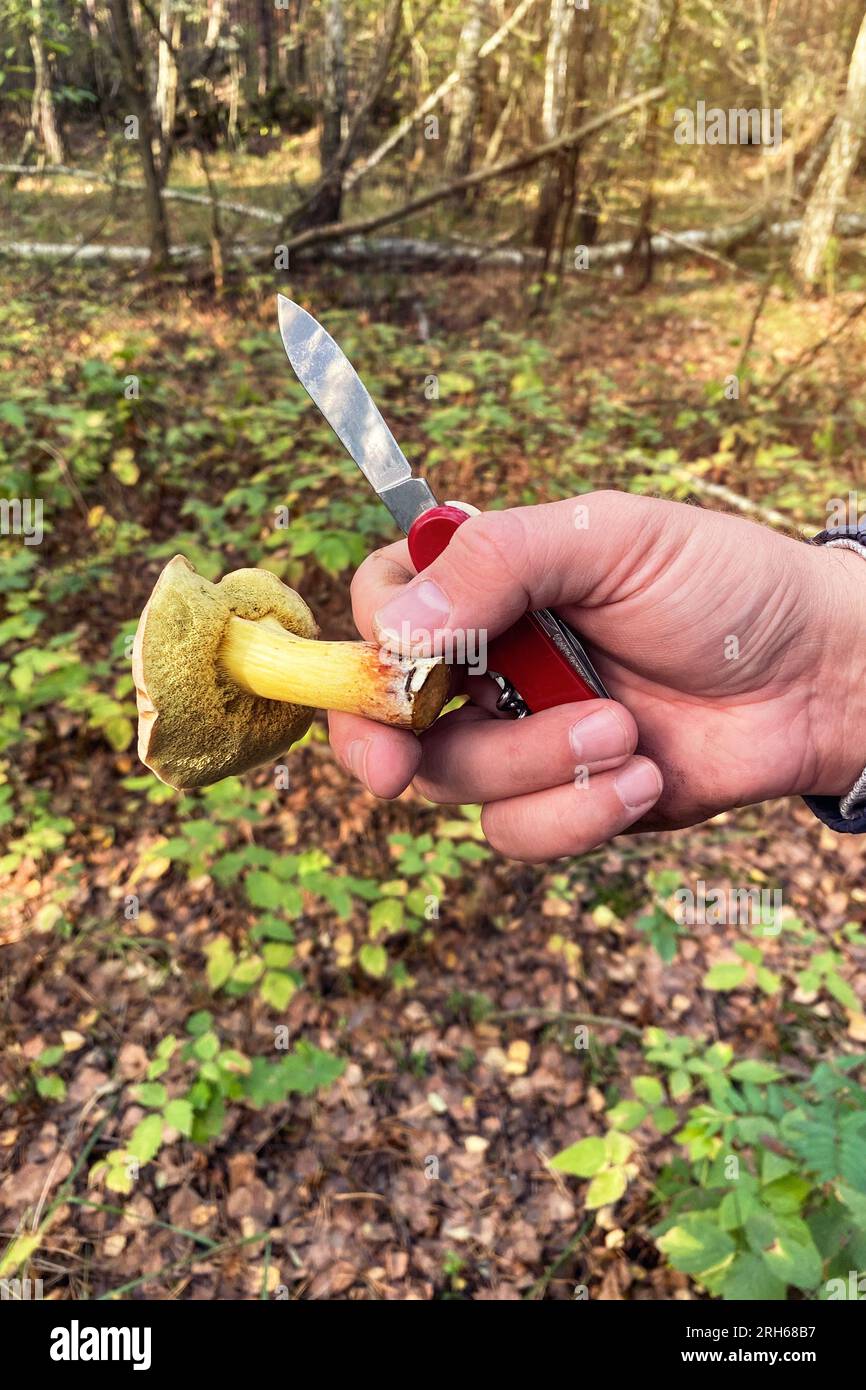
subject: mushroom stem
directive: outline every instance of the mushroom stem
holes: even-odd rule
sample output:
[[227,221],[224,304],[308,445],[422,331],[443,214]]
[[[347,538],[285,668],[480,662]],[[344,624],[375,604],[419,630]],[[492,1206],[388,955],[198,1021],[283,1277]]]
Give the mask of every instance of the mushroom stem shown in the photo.
[[248,692],[267,699],[363,715],[383,723],[419,731],[428,727],[438,715],[449,693],[449,671],[440,658],[392,656],[376,644],[359,641],[323,642],[288,633],[273,617],[252,621],[231,615],[219,650],[219,664],[227,677]]

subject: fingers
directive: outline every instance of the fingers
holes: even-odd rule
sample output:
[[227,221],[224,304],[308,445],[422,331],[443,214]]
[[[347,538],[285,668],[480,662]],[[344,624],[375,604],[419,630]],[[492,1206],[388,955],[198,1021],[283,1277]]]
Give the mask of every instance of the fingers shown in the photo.
[[374,794],[384,798],[398,797],[413,780],[421,793],[433,801],[458,803],[483,800],[482,827],[491,846],[507,857],[532,863],[584,853],[630,827],[656,803],[662,790],[661,772],[648,758],[631,756],[638,734],[632,718],[624,708],[606,700],[541,712],[529,721],[501,722],[471,704],[446,716],[422,740],[405,731],[392,729],[353,715],[330,713],[329,722],[332,745],[341,764]]
[[[415,778],[422,757],[423,743],[414,733],[389,727],[362,717],[333,711],[328,713],[329,738],[336,757],[345,770],[355,777],[375,795],[384,799],[393,799],[402,794]],[[448,726],[453,721],[489,720],[490,716],[485,710],[472,704],[467,704],[440,718],[435,727]],[[477,680],[472,683],[480,687],[484,682]],[[492,682],[485,682],[496,692]]]
[[[612,712],[628,726],[629,717],[623,707],[597,704],[591,714],[569,727],[578,730],[583,722],[583,742],[575,735],[584,764],[575,763],[575,748],[564,756],[557,744],[558,766],[570,763],[567,782],[547,788],[547,768],[543,773],[545,789],[521,792],[516,789],[538,782],[539,773],[524,748],[519,752],[506,799],[488,800],[482,812],[482,827],[491,846],[504,856],[529,863],[582,854],[630,827],[656,803],[662,790],[661,772],[647,757],[600,756],[606,745],[601,724],[590,730],[590,715]],[[380,798],[397,797],[416,776],[423,742],[405,731],[391,729],[356,716],[332,713],[329,717],[332,745],[341,764]],[[445,717],[441,734],[437,732],[438,749],[433,756],[439,782],[424,773],[415,780],[421,792],[435,800],[470,801],[496,795],[498,773],[490,766],[465,765],[461,740],[488,740],[494,761],[503,753],[497,736],[519,728],[490,719],[482,710],[469,706]],[[546,721],[552,741],[560,709],[533,716],[533,726]],[[634,747],[635,730],[624,727],[628,748]],[[574,776],[575,767],[592,775]]]
[[330,741],[335,753],[343,768],[356,777],[377,797],[391,799],[400,795],[412,781],[421,759],[421,745],[417,737],[409,731],[394,729],[355,715],[332,712],[328,714]]
[[440,719],[424,737],[422,758],[415,779],[416,788],[429,800],[441,803],[489,802],[516,797],[565,784],[608,769],[624,761],[636,749],[638,733],[633,716],[622,706],[608,700],[592,700],[539,712],[530,719],[505,721],[483,717]]
[[363,567],[356,581],[356,615],[366,629],[404,644],[402,633],[412,632],[412,644],[426,650],[425,636],[435,632],[443,646],[449,633],[486,631],[492,637],[506,629],[527,610],[590,600],[598,586],[610,588],[612,576],[625,555],[629,566],[635,565],[635,532],[640,532],[638,554],[647,554],[656,538],[686,526],[688,509],[626,494],[599,492],[561,502],[472,516],[456,530],[446,550],[421,574],[406,581],[410,567],[405,551],[393,546]]
[[393,597],[415,576],[415,570],[409,557],[408,544],[404,539],[372,553],[364,560],[353,578],[351,589],[353,615],[356,626],[365,639],[374,640],[373,619],[374,612]]
[[585,853],[627,829],[655,804],[662,790],[662,776],[655,764],[643,757],[633,757],[618,768],[594,776],[583,785],[571,783],[551,789],[488,804],[483,807],[481,824],[486,837],[493,848],[507,857],[532,863]]

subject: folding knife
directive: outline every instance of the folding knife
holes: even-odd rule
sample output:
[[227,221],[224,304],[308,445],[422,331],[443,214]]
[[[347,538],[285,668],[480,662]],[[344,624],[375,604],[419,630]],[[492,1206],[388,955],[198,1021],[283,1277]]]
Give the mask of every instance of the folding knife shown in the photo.
[[[439,505],[426,481],[414,473],[361,380],[336,342],[310,314],[281,294],[277,296],[281,338],[290,363],[300,381],[349,454],[407,536],[411,559],[418,572],[428,566],[445,549],[454,533],[477,509],[458,502]],[[550,609],[525,613],[513,627],[490,642],[487,651],[488,671],[501,689],[497,708],[515,718],[566,703],[609,696],[580,642],[569,626]]]

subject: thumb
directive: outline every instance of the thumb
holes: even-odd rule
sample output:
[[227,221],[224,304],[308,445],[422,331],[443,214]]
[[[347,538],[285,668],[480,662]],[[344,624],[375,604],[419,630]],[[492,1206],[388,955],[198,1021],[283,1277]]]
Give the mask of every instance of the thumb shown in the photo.
[[476,515],[458,527],[446,549],[430,566],[391,596],[372,618],[378,640],[393,647],[438,651],[450,633],[483,630],[492,638],[509,627],[527,610],[585,601],[611,570],[635,530],[640,528],[642,549],[651,538],[646,532],[660,529],[662,521],[652,500],[614,492],[596,492],[570,500]]

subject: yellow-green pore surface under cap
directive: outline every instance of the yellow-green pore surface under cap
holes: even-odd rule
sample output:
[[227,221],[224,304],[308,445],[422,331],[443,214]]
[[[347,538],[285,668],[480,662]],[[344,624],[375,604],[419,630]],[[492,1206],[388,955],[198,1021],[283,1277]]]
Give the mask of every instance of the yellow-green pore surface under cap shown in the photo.
[[317,624],[304,601],[269,571],[250,568],[233,571],[215,585],[199,575],[184,557],[177,555],[163,569],[140,620],[133,652],[133,673],[139,700],[139,756],[165,783],[180,788],[195,788],[250,769],[277,757],[308,730],[314,712],[304,707],[258,697],[234,685],[219,668],[218,654],[227,623],[233,615],[253,621],[271,615],[287,630],[306,639],[318,637]]

